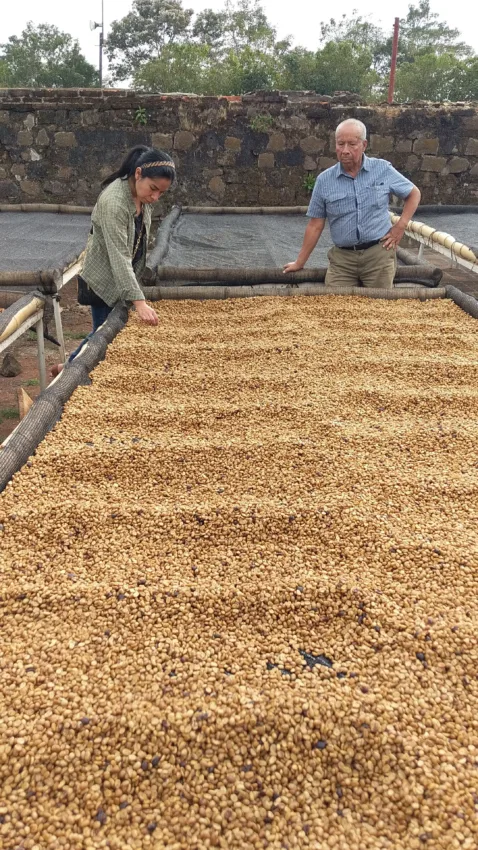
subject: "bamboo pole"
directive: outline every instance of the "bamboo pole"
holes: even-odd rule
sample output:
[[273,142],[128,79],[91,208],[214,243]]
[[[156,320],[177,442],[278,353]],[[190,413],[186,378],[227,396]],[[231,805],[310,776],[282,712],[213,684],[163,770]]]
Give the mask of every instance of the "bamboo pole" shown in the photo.
[[375,289],[363,287],[328,287],[318,284],[306,283],[304,284],[268,284],[249,286],[161,286],[144,288],[146,298],[151,301],[170,300],[222,300],[230,298],[239,298],[269,296],[299,296],[348,295],[369,298],[377,298],[387,300],[400,300],[409,298],[423,300],[446,298],[446,291],[444,287],[429,289],[425,287],[416,286],[388,289]]
[[[447,249],[450,253],[451,258],[461,258],[472,264],[478,264],[478,257],[472,249],[460,242],[452,235],[434,228],[421,222],[412,219],[407,225],[406,230],[421,237],[433,247],[433,242]],[[399,216],[391,213],[391,218],[393,225],[399,221]]]
[[[44,269],[33,271],[0,271],[0,288],[12,286],[15,287],[44,287],[60,289],[77,271],[74,267],[77,263],[81,263],[86,251],[82,251],[79,255],[75,254],[67,257],[63,269]],[[74,270],[74,274],[69,274],[70,270]],[[67,280],[63,280],[66,276]]]
[[83,206],[59,204],[34,203],[28,204],[0,204],[0,213],[5,212],[18,212],[29,213],[31,212],[40,213],[85,214],[83,215],[91,214],[93,210],[92,206]]
[[216,215],[224,214],[233,215],[305,215],[308,208],[307,206],[290,206],[286,207],[274,206],[269,207],[265,206],[249,207],[222,207],[200,206],[186,206],[181,209],[181,213]]
[[25,304],[18,309],[14,314],[4,329],[0,334],[0,342],[2,342],[15,333],[28,318],[39,310],[45,304],[45,299],[40,297],[32,297],[27,304]]
[[[209,283],[216,282],[233,285],[279,283],[287,283],[294,284],[310,282],[325,282],[327,268],[314,268],[306,269],[285,275],[282,268],[213,268],[207,269],[183,267],[175,267],[159,266],[156,272],[156,281],[183,281],[201,283]],[[395,276],[395,281],[405,281],[411,279],[429,281],[431,285],[438,284],[442,276],[442,271],[429,265],[425,266],[415,265],[407,267],[398,267]]]
[[21,297],[22,293],[18,291],[0,291],[0,308],[4,309],[9,307],[13,305]]
[[0,287],[17,286],[39,286],[51,284],[55,279],[55,275],[54,270],[46,270],[42,271],[6,271],[0,272]]

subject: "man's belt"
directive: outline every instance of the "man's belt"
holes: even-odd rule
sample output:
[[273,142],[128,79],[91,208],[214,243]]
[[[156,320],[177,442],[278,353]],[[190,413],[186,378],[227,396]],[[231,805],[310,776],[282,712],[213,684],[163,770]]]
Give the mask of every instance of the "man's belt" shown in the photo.
[[352,250],[354,251],[365,250],[378,244],[382,241],[380,239],[372,241],[368,242],[360,243],[352,246],[337,246],[344,250]]

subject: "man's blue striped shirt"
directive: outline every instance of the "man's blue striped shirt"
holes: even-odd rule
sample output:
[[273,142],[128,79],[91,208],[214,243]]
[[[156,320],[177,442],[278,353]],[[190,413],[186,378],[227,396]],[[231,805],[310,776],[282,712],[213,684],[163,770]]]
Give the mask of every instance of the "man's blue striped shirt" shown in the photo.
[[324,171],[317,177],[307,214],[311,218],[328,218],[333,242],[339,248],[381,239],[390,229],[391,225],[389,213],[389,196],[391,192],[402,199],[406,198],[414,187],[413,183],[402,175],[386,160],[371,158],[364,155],[362,167],[355,179],[347,174],[339,163]]

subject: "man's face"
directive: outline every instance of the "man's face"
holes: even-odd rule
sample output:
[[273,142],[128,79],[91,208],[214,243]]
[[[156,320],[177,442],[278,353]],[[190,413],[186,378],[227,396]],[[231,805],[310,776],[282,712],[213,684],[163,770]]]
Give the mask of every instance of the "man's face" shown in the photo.
[[367,140],[360,140],[360,132],[352,125],[346,125],[339,130],[336,139],[336,152],[338,160],[347,172],[360,168],[362,161],[363,154],[367,146]]

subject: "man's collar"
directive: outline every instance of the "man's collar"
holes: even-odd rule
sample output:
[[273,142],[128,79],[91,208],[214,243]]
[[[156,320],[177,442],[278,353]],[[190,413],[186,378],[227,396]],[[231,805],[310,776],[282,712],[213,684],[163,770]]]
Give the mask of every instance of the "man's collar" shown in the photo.
[[[360,170],[370,171],[370,158],[363,154],[362,164]],[[338,163],[339,169],[339,174],[351,177],[348,173],[343,167],[341,163]]]

